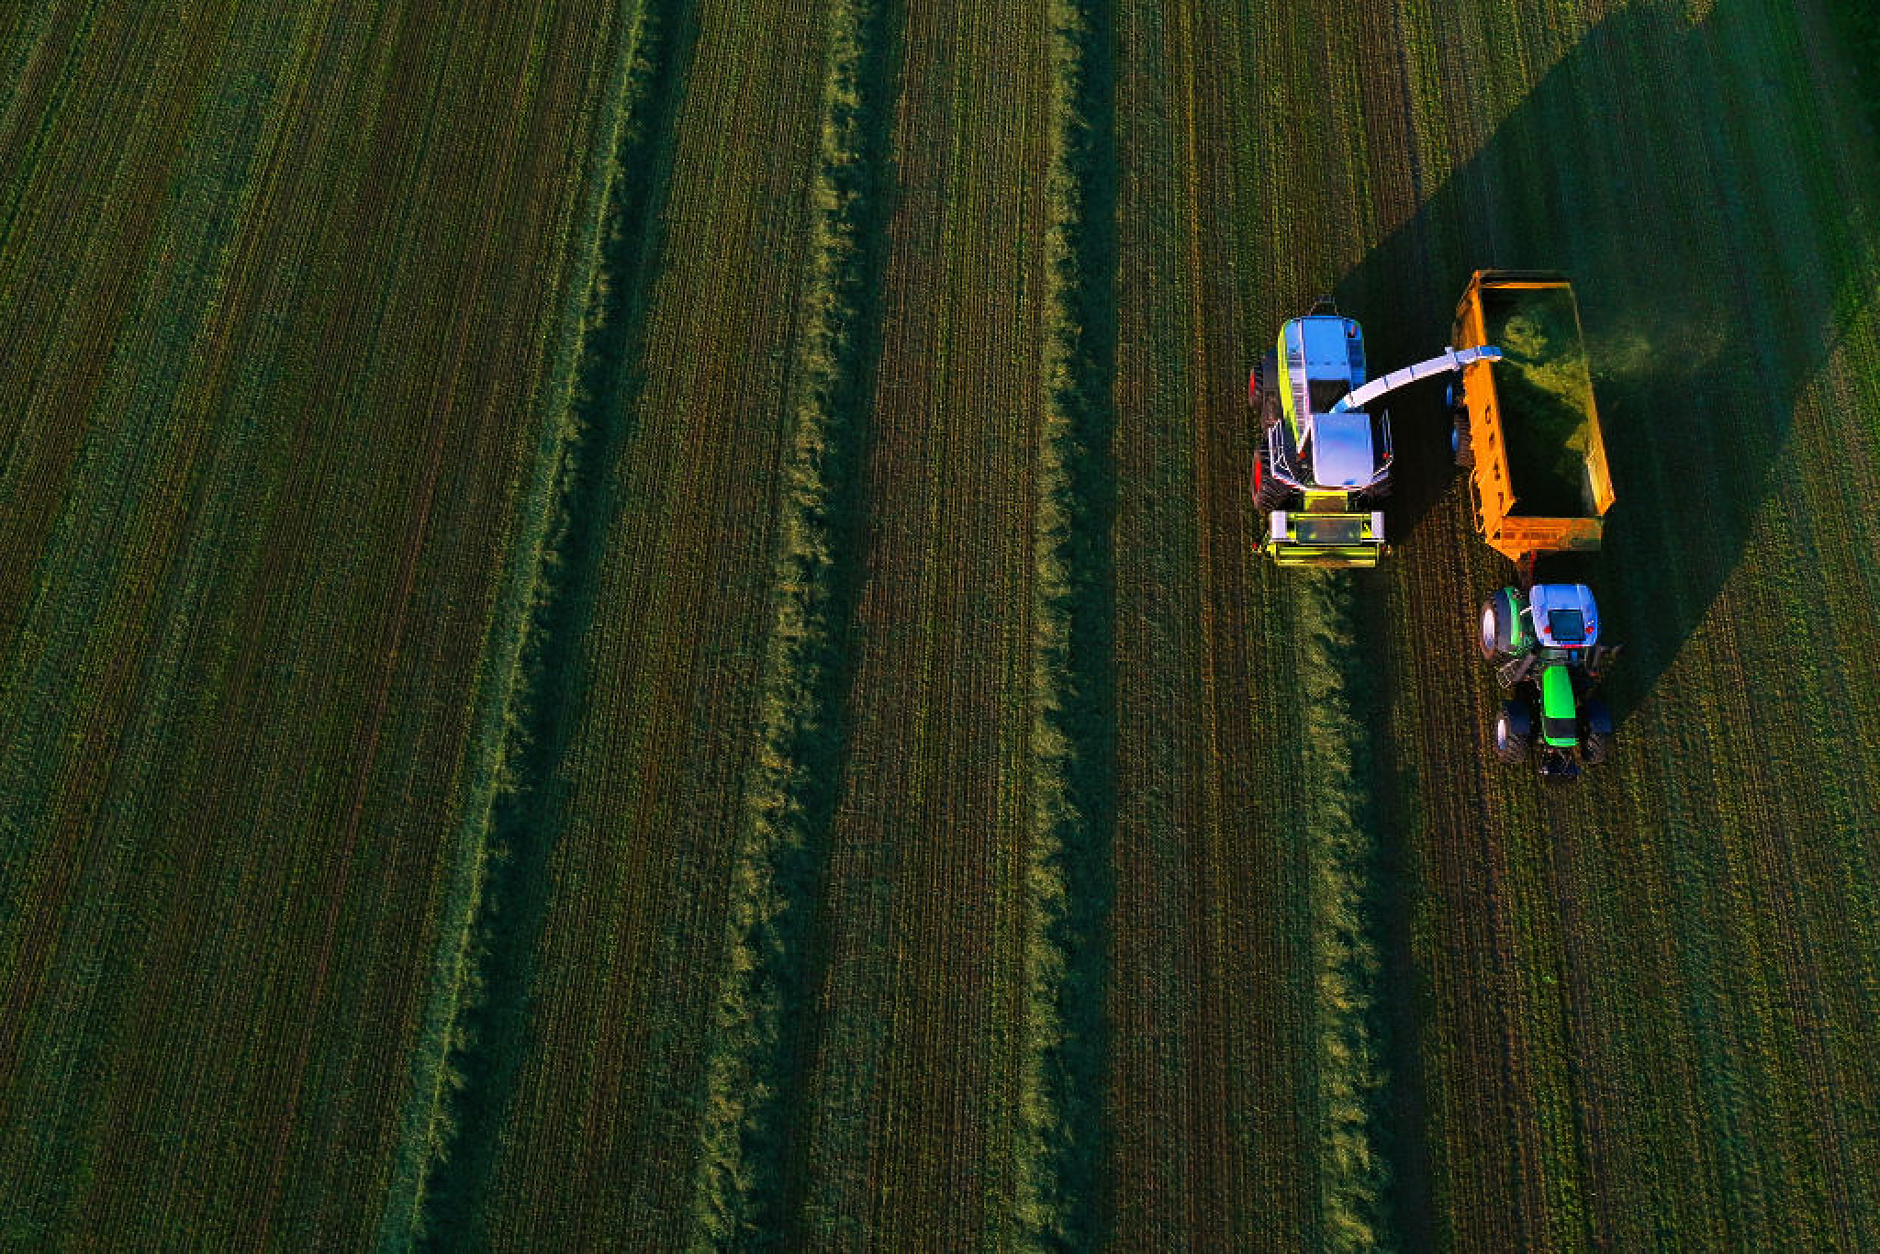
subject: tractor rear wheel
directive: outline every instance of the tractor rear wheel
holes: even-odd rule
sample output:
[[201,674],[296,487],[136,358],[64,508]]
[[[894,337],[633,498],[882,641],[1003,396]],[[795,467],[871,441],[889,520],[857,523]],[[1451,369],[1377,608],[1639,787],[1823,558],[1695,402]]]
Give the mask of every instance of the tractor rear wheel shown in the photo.
[[1581,756],[1586,765],[1598,765],[1610,755],[1614,742],[1614,729],[1610,711],[1603,701],[1596,698],[1587,701],[1582,708]]
[[1515,763],[1525,759],[1529,751],[1531,732],[1531,717],[1527,705],[1517,702],[1504,703],[1497,719],[1494,730],[1494,741],[1497,757],[1504,762]]

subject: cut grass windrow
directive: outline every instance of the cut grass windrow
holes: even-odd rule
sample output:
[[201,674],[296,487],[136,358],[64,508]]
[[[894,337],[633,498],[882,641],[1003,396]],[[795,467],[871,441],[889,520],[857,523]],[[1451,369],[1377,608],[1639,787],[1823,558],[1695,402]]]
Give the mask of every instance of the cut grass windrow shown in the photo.
[[592,610],[587,590],[609,509],[605,472],[632,416],[622,389],[657,245],[654,235],[660,180],[641,176],[658,165],[674,81],[669,20],[658,0],[627,0],[620,13],[619,48],[597,123],[591,178],[565,300],[565,335],[544,392],[544,424],[501,601],[493,617],[476,738],[467,752],[464,816],[420,1046],[413,1057],[413,1090],[394,1178],[378,1236],[382,1247],[460,1235],[472,1226],[527,1007],[530,954],[541,916],[539,880],[554,833],[550,779],[563,742],[563,710],[572,697],[574,647]]
[[1035,549],[1031,822],[1026,873],[1025,1015],[1016,1143],[1018,1225],[1026,1240],[1039,1245],[1094,1246],[1104,1234],[1102,1093],[1107,1057],[1105,1002],[1108,968],[1104,929],[1113,892],[1111,862],[1116,810],[1116,705],[1112,655],[1115,609],[1112,453],[1115,359],[1115,175],[1113,14],[1106,0],[1062,0],[1052,6],[1053,126],[1049,197],[1052,224],[1047,244],[1048,326],[1042,358],[1045,402],[1039,448]]
[[1360,1248],[1388,1242],[1382,1210],[1388,1172],[1377,1142],[1373,1113],[1383,1094],[1386,1076],[1375,1025],[1381,966],[1371,923],[1370,883],[1376,856],[1367,816],[1369,772],[1362,728],[1369,706],[1354,645],[1357,625],[1350,576],[1317,574],[1301,580],[1298,605],[1298,670],[1302,683],[1306,838],[1309,860],[1310,948],[1316,1016],[1311,1030],[1318,1062],[1312,1111],[1317,1123],[1317,1184],[1323,1244],[1329,1248]]
[[832,5],[811,261],[796,367],[793,440],[785,455],[775,568],[774,611],[766,658],[760,736],[746,799],[746,824],[729,887],[724,975],[713,1014],[713,1039],[700,1132],[695,1241],[720,1247],[785,1231],[789,1152],[804,1018],[811,1006],[817,958],[812,925],[827,858],[843,736],[844,647],[856,591],[858,477],[879,342],[879,276],[885,257],[884,193],[899,5],[881,0],[850,0]]

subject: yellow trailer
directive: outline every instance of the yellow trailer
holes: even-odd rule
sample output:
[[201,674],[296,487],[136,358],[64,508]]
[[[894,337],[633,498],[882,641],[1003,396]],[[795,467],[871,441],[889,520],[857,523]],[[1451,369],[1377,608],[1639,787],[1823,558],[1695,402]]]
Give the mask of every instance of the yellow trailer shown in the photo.
[[1605,516],[1614,498],[1576,301],[1569,280],[1553,272],[1478,270],[1458,303],[1452,335],[1458,350],[1494,344],[1502,350],[1499,359],[1478,359],[1463,367],[1450,391],[1456,461],[1469,471],[1470,495],[1478,528],[1488,544],[1517,564],[1526,580],[1537,557],[1545,553],[1598,550]]

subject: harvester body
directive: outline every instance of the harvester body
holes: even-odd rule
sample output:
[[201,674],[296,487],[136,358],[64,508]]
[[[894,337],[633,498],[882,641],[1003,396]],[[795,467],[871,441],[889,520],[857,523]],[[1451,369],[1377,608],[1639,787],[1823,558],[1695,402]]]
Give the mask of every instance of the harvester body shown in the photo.
[[1374,567],[1385,545],[1383,502],[1389,491],[1392,456],[1389,414],[1374,404],[1387,393],[1422,378],[1463,368],[1469,362],[1497,354],[1492,347],[1458,354],[1455,350],[1373,380],[1367,379],[1363,332],[1356,320],[1315,312],[1283,323],[1275,348],[1250,378],[1249,403],[1261,417],[1262,435],[1252,474],[1252,493],[1264,523],[1262,547],[1281,566]]
[[1263,420],[1262,444],[1253,468],[1253,493],[1266,525],[1263,547],[1283,566],[1374,566],[1384,543],[1383,514],[1372,506],[1387,492],[1391,456],[1388,416],[1349,410],[1333,412],[1335,404],[1366,380],[1363,334],[1358,322],[1333,314],[1314,314],[1286,321],[1265,364],[1255,370],[1248,398]]

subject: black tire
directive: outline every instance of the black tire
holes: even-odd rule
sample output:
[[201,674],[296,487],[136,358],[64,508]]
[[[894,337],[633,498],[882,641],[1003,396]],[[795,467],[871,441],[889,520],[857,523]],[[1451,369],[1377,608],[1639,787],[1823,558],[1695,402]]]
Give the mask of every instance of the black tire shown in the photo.
[[1603,701],[1595,698],[1584,703],[1581,710],[1582,723],[1581,756],[1585,764],[1590,766],[1602,763],[1610,754],[1614,745],[1615,733],[1610,711]]
[[1249,408],[1264,413],[1266,400],[1269,396],[1277,397],[1277,350],[1270,350],[1253,368],[1250,374],[1248,402]]
[[1271,431],[1279,422],[1282,416],[1282,407],[1278,392],[1267,391],[1262,393],[1260,414],[1263,432]]
[[1494,748],[1497,756],[1502,762],[1515,763],[1526,760],[1531,742],[1531,716],[1527,705],[1517,702],[1509,702],[1502,706],[1493,731]]
[[1465,418],[1457,421],[1452,444],[1455,466],[1464,469],[1471,469],[1475,462],[1470,431]]
[[1519,592],[1512,588],[1504,588],[1489,597],[1483,604],[1480,621],[1479,643],[1485,658],[1510,655],[1518,615],[1521,609]]
[[1270,447],[1263,437],[1256,451],[1252,488],[1252,496],[1257,512],[1262,516],[1282,507],[1291,494],[1290,486],[1276,480],[1271,476]]

